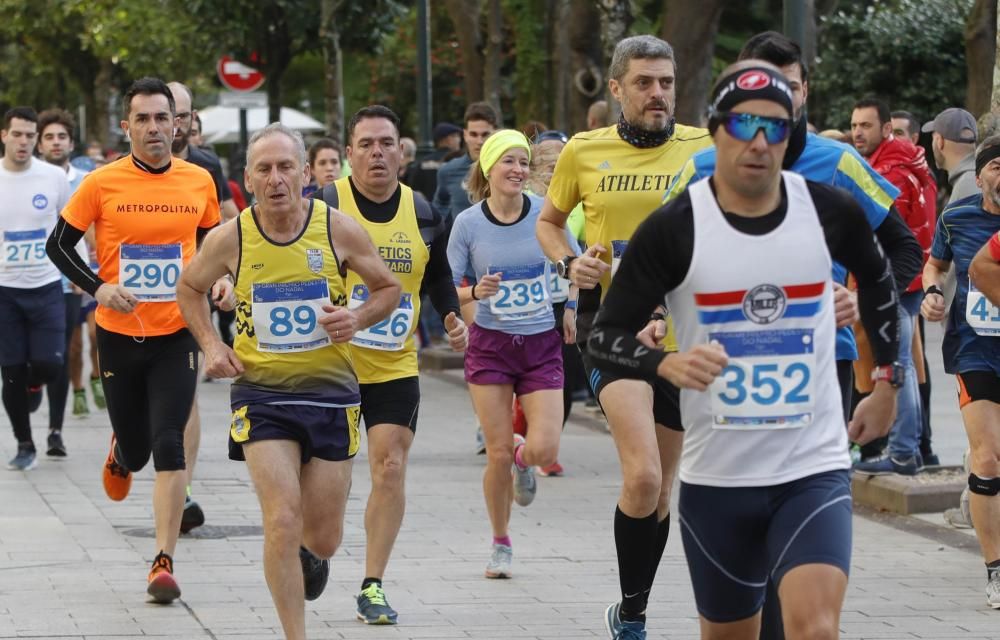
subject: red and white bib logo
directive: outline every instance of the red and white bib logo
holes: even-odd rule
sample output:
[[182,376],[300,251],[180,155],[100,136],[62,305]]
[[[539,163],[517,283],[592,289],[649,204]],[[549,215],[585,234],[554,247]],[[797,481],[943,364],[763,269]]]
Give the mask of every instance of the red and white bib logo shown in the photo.
[[763,89],[767,87],[772,83],[769,75],[760,71],[747,71],[737,78],[736,85],[741,89],[751,91]]

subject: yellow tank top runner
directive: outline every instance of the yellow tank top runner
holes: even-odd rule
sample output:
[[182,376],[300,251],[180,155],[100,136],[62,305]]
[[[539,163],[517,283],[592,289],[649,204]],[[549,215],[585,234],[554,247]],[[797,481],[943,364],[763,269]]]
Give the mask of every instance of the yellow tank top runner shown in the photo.
[[240,257],[234,290],[237,297],[235,351],[246,370],[236,381],[236,385],[286,393],[331,406],[349,406],[357,404],[358,388],[348,344],[334,344],[318,321],[325,305],[345,306],[347,302],[345,277],[330,241],[329,209],[322,201],[311,200],[309,217],[300,236],[288,244],[276,244],[264,235],[252,209],[246,209],[239,215]]
[[[357,333],[351,343],[353,360],[359,381],[364,384],[378,383],[418,375],[417,351],[412,337],[420,314],[420,289],[430,252],[422,240],[416,214],[413,191],[403,184],[398,210],[390,221],[383,223],[369,221],[361,214],[347,177],[335,182],[338,196],[339,209],[359,222],[368,233],[384,261],[403,286],[398,306],[389,317]],[[354,272],[348,272],[347,282],[348,308],[357,308],[368,298],[368,290]]]

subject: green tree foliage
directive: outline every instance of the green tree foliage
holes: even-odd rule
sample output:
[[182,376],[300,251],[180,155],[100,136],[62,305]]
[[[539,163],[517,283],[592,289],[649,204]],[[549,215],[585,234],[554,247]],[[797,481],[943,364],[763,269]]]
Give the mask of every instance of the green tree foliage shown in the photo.
[[818,50],[820,55],[810,78],[810,120],[820,127],[848,128],[853,104],[862,97],[873,95],[886,100],[892,109],[906,109],[923,119],[928,119],[945,107],[964,105],[966,86],[966,70],[963,31],[965,20],[973,4],[972,0],[877,0],[866,7],[856,6],[836,13],[823,20]]
[[[276,120],[283,96],[283,76],[295,57],[319,50],[319,4],[314,0],[186,0],[187,9],[213,37],[217,47],[260,69],[265,75],[272,120]],[[373,51],[399,11],[396,0],[371,0],[367,2],[341,2],[336,14],[343,51]]]

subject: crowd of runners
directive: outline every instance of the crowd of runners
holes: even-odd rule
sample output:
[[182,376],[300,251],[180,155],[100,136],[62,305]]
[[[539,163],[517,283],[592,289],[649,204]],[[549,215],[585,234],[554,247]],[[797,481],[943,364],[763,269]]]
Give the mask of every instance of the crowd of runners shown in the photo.
[[344,148],[325,138],[308,149],[299,133],[275,122],[250,137],[241,184],[226,179],[219,159],[196,142],[201,127],[186,85],[142,77],[122,96],[122,126],[130,152],[86,174],[70,162],[75,123],[67,112],[16,107],[5,113],[2,127],[0,300],[2,400],[18,446],[9,468],[27,472],[39,463],[29,418],[45,394],[50,404],[46,456],[69,455],[62,428],[72,385],[74,415],[88,412],[82,353],[91,344],[90,393],[112,427],[102,483],[110,500],[127,499],[133,475],[153,460],[155,537],[146,593],[154,603],[171,603],[182,593],[173,568],[177,537],[206,522],[191,487],[201,434],[196,395],[200,378],[232,379],[229,458],[245,463],[259,500],[264,531],[263,571],[286,638],[305,638],[305,601],[320,597],[341,540],[354,458],[366,440],[371,484],[364,515],[366,543],[356,616],[368,625],[398,623],[382,584],[406,510],[405,478],[421,402],[417,352],[437,337],[464,356],[464,371],[484,450],[484,576],[491,579],[516,577],[510,526],[512,504],[528,507],[537,493],[536,473],[559,474],[558,443],[581,379],[607,419],[623,477],[612,518],[621,597],[604,611],[603,623],[611,640],[644,639],[651,591],[673,521],[681,536],[704,638],[836,638],[851,565],[851,473],[913,475],[935,461],[920,383],[930,384],[922,348],[923,322],[945,322],[944,371],[953,375],[969,443],[966,523],[974,526],[987,570],[987,605],[1000,607],[1000,135],[979,136],[971,114],[949,108],[923,127],[951,181],[951,198],[939,213],[923,152],[912,144],[913,120],[875,100],[858,100],[846,144],[808,130],[808,68],[797,45],[778,33],[754,35],[712,86],[706,124],[675,122],[676,62],[670,44],[649,35],[626,38],[615,47],[607,82],[621,115],[609,126],[606,104],[595,105],[593,127],[570,137],[560,131],[504,129],[488,104],[470,104],[463,127],[444,124],[434,129],[440,150],[417,162],[391,108],[370,104],[349,118]]

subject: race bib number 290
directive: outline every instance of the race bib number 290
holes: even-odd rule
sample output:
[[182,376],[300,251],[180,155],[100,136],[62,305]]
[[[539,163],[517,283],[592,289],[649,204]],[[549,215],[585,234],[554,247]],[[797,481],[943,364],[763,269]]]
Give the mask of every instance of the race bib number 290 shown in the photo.
[[305,282],[277,283],[255,283],[252,288],[252,314],[258,350],[264,352],[288,352],[318,349],[331,343],[329,336],[318,322],[319,317],[325,313],[322,306],[330,304],[328,283],[324,278]]
[[815,356],[812,329],[786,329],[737,332],[710,333],[710,339],[722,345],[729,358],[729,363],[710,387],[713,427],[719,429],[777,429],[802,427],[812,422],[815,400]]
[[120,246],[119,261],[119,284],[127,289],[140,301],[172,301],[176,299],[176,287],[182,271],[182,250],[180,244],[155,245],[140,245],[126,244]]

